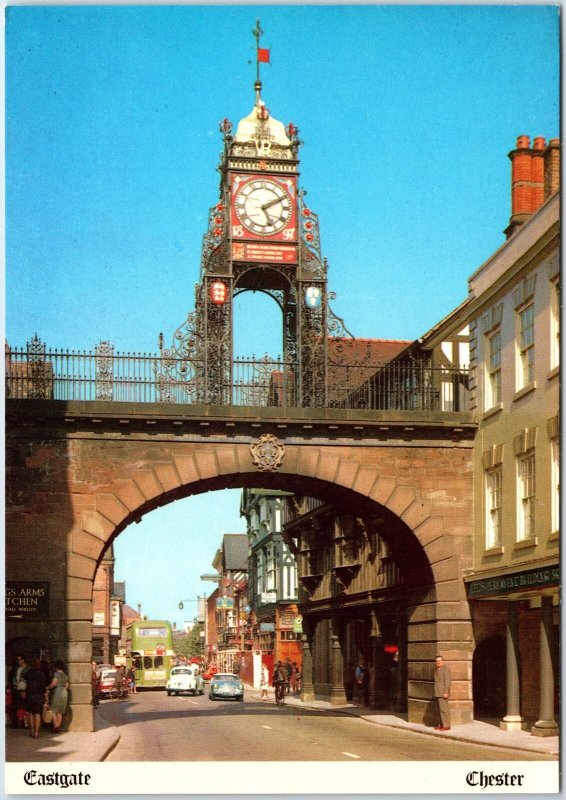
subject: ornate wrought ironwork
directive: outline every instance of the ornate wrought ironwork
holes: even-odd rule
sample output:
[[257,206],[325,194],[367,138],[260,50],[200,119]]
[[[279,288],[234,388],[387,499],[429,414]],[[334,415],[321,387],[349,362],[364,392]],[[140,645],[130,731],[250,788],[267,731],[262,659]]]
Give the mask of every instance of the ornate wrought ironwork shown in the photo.
[[281,467],[285,454],[285,449],[283,444],[272,434],[263,434],[261,437],[250,445],[250,449],[253,462],[260,471],[275,471]]
[[300,205],[300,232],[303,245],[301,263],[302,269],[306,272],[311,273],[317,277],[322,277],[326,271],[321,252],[321,250],[318,215],[302,203]]
[[296,372],[296,364],[280,359],[274,360],[267,353],[264,357],[257,359],[253,355],[251,359],[237,358],[234,362],[234,385],[232,399],[233,405],[244,406],[294,406],[295,391],[294,382],[294,376]]
[[187,319],[174,333],[172,346],[168,349],[163,349],[163,334],[159,338],[159,347],[161,358],[155,360],[154,371],[159,401],[164,403],[185,402],[204,402],[204,367],[203,350],[204,344],[202,330],[199,330],[197,312],[188,313]]
[[114,347],[112,343],[108,341],[101,341],[96,347],[96,400],[113,400],[113,387],[114,383],[113,366]]
[[29,372],[29,386],[27,394],[30,399],[44,399],[48,397],[48,371],[46,361],[46,344],[35,334],[31,341],[27,345],[29,356],[28,366]]
[[218,405],[229,405],[232,401],[232,321],[233,291],[231,279],[223,278],[227,288],[227,294],[225,303],[221,305],[215,305],[210,298],[210,289],[216,278],[206,277],[203,283],[201,292],[202,302],[203,335],[204,351],[204,390],[205,402]]
[[201,273],[210,272],[218,274],[225,271],[224,267],[228,254],[227,247],[223,246],[226,240],[227,226],[227,212],[226,205],[221,201],[209,209],[208,228],[203,237],[201,264]]

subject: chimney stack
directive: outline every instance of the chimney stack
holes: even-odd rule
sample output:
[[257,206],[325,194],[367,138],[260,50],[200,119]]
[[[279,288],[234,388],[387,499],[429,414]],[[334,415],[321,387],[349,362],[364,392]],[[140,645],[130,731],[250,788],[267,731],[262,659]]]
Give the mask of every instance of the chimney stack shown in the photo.
[[555,138],[550,140],[543,154],[544,160],[544,200],[546,200],[560,188],[560,143],[559,139]]
[[530,137],[522,135],[517,138],[515,150],[508,153],[512,163],[511,193],[512,211],[509,225],[505,231],[506,237],[510,238],[541,206],[551,195],[559,189],[560,181],[560,147],[558,139],[551,139],[547,147],[544,137],[535,137],[531,148]]

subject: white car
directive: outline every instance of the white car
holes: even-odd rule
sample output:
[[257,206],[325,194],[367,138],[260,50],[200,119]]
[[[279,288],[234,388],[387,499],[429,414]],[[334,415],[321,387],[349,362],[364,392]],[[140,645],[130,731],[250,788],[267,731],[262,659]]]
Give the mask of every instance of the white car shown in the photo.
[[197,666],[191,665],[181,665],[172,668],[169,679],[166,685],[167,695],[176,694],[181,694],[188,691],[194,695],[199,694],[204,694],[204,680]]

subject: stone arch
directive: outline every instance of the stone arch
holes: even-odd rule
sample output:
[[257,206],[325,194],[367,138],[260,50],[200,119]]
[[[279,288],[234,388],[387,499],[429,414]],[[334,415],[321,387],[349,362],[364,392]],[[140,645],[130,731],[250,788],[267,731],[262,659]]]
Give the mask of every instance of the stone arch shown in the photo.
[[[349,448],[308,443],[287,445],[283,465],[277,473],[259,472],[251,457],[249,444],[174,441],[170,443],[143,440],[104,449],[94,441],[71,441],[71,460],[81,464],[80,500],[69,535],[66,577],[66,629],[68,662],[74,666],[72,678],[76,682],[74,715],[75,725],[89,730],[91,719],[89,670],[92,610],[92,583],[97,564],[109,543],[132,522],[157,507],[192,494],[218,489],[261,485],[332,498],[333,503],[345,497],[362,505],[375,503],[399,522],[421,549],[434,579],[426,598],[415,609],[411,622],[413,634],[421,649],[409,673],[414,703],[409,705],[409,718],[423,720],[430,700],[434,658],[438,649],[453,666],[455,721],[471,719],[471,666],[472,632],[461,572],[471,565],[471,509],[455,491],[457,477],[440,491],[431,486],[428,464],[424,463],[409,476],[403,470],[403,459],[414,462],[414,452],[405,457],[396,447],[392,468],[389,447]],[[453,449],[446,455],[445,472],[457,476],[458,461],[469,459],[469,451]],[[89,481],[87,464],[93,457],[97,473]]]

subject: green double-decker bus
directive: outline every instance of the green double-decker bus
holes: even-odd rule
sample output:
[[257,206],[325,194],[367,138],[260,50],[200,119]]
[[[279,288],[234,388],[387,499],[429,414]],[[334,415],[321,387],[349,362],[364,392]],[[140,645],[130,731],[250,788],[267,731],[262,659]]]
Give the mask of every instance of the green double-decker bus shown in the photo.
[[151,687],[164,688],[170,675],[173,652],[172,626],[168,621],[156,620],[136,620],[127,627],[126,656],[127,665],[134,669],[135,675],[136,687]]

